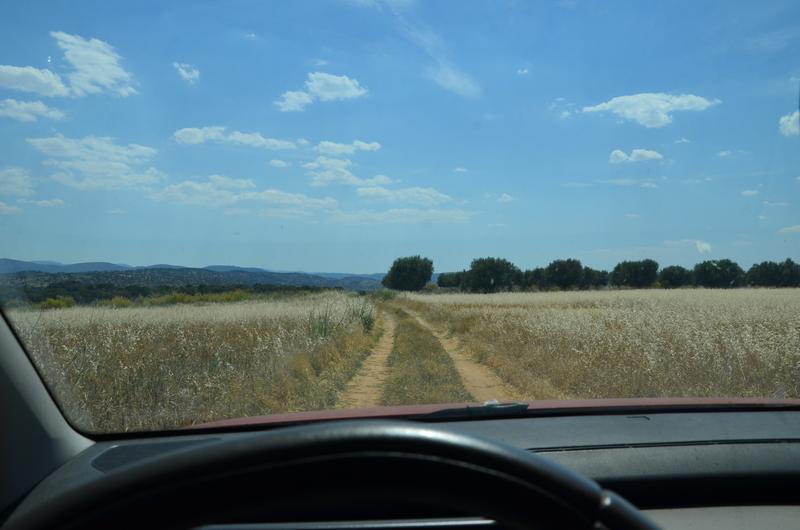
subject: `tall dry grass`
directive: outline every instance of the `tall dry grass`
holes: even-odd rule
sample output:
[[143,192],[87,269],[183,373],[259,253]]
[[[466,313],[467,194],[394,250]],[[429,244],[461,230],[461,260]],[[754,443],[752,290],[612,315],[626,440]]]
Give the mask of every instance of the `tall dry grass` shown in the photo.
[[47,382],[72,420],[83,430],[106,432],[167,429],[218,419],[290,411],[332,408],[338,393],[358,367],[376,338],[367,319],[372,317],[373,305],[364,299],[339,293],[327,293],[276,300],[218,304],[123,308],[77,307],[44,311],[12,310],[7,314]]
[[406,296],[403,303],[409,304],[439,325],[459,337],[478,360],[490,366],[519,392],[519,399],[694,396],[800,397],[800,289],[741,289],[737,290],[671,290],[540,293],[414,295]]

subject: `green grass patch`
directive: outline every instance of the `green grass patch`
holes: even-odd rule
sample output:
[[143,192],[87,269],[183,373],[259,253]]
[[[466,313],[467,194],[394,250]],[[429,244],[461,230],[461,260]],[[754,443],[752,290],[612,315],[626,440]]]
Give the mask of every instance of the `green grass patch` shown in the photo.
[[397,325],[394,346],[388,360],[390,371],[385,385],[382,405],[390,405],[423,404],[474,401],[473,397],[465,389],[452,360],[435,337],[422,327],[404,311],[397,311]]

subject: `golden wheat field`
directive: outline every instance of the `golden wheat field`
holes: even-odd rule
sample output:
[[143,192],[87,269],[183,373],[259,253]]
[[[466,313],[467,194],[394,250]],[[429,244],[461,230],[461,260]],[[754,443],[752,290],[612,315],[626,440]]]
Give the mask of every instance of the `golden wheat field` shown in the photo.
[[281,298],[222,303],[180,304],[162,307],[77,307],[47,310],[17,309],[7,313],[47,382],[75,424],[90,432],[167,429],[225,418],[340,407],[345,389],[370,357],[388,318],[395,322],[387,336],[391,351],[377,373],[385,374],[372,390],[373,406],[474,399],[465,389],[467,381],[454,363],[453,346],[507,386],[507,397],[524,400],[629,397],[800,397],[800,289],[701,290],[703,289],[492,294],[414,294],[383,298],[331,292]]
[[469,352],[513,386],[520,399],[689,396],[796,397],[800,395],[800,289],[760,289],[714,290],[677,290],[609,291],[537,293],[407,295],[404,303],[423,313],[428,319],[458,337]]
[[217,419],[279,412],[331,408],[339,391],[356,369],[374,341],[372,322],[374,306],[363,298],[334,292],[273,300],[201,305],[194,304],[133,308],[77,307],[44,311],[11,309],[7,314],[42,373],[72,420],[81,428],[92,431],[118,431],[171,428]]

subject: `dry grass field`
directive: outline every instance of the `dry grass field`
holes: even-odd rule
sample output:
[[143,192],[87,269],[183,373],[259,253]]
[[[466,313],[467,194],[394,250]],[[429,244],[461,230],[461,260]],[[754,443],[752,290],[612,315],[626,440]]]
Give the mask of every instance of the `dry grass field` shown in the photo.
[[94,432],[167,429],[225,418],[349,406],[348,381],[369,381],[369,406],[469,401],[496,391],[501,399],[548,399],[691,396],[800,397],[800,289],[741,289],[735,290],[611,291],[478,295],[456,294],[416,294],[379,299],[339,293],[321,293],[273,299],[150,307],[76,307],[46,310],[10,309],[9,317],[65,409],[80,427]]
[[687,396],[800,397],[800,289],[763,289],[707,290],[683,290],[611,291],[542,293],[407,295],[402,303],[423,314],[430,321],[459,339],[477,360],[489,366],[524,399]]
[[275,300],[130,308],[78,307],[50,310],[10,310],[8,315],[46,379],[77,426],[94,431],[117,431],[167,429],[216,419],[290,411],[332,408],[340,389],[345,385],[375,341],[376,330],[368,330],[374,307],[366,299],[344,294],[326,293]]

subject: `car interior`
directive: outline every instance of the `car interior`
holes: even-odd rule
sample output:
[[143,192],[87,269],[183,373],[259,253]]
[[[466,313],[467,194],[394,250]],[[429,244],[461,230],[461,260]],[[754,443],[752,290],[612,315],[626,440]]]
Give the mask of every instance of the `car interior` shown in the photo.
[[800,1],[384,0],[6,1],[0,4],[0,530],[87,529],[280,530],[797,529],[800,523]]
[[339,529],[472,528],[489,526],[513,528],[800,528],[797,489],[800,478],[800,427],[798,402],[734,401],[701,404],[622,405],[520,413],[519,407],[474,415],[474,420],[448,420],[446,415],[388,420],[329,420],[300,425],[278,424],[246,429],[211,428],[179,432],[91,436],[75,431],[64,418],[5,320],[0,331],[2,394],[2,528],[244,528]]

